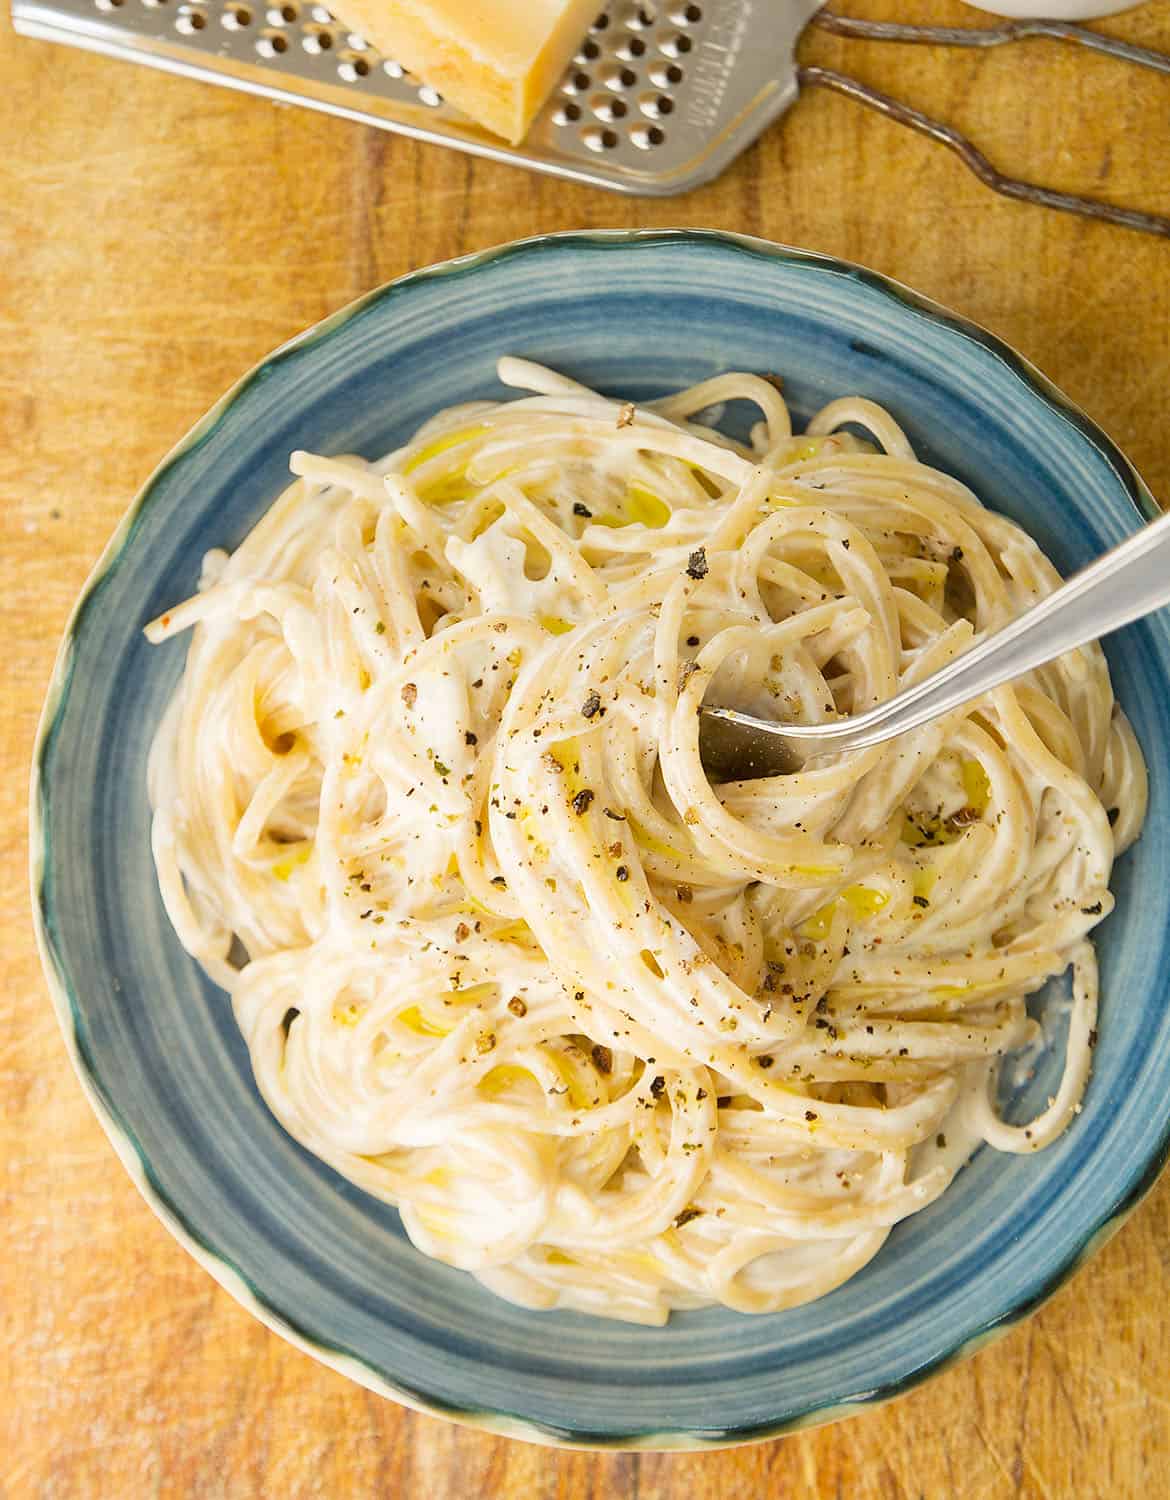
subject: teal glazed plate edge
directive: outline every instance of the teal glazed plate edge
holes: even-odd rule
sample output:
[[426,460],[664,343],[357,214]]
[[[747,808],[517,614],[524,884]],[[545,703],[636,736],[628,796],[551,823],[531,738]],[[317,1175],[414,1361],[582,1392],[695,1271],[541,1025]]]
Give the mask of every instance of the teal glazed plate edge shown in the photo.
[[[993,335],[879,274],[831,258],[731,234],[688,230],[566,233],[523,240],[418,271],[369,293],[285,344],[241,379],[194,427],[146,482],[99,559],[65,629],[39,727],[31,775],[30,866],[37,944],[70,1057],[98,1119],[147,1204],[201,1265],[263,1324],[357,1383],[410,1407],[497,1434],[568,1448],[698,1450],[758,1441],[836,1419],[899,1395],[978,1349],[1034,1310],[1113,1234],[1153,1184],[1170,1150],[1170,1116],[1141,1106],[1170,1090],[1170,980],[1156,972],[1170,935],[1170,635],[1164,619],[1129,628],[1108,648],[1117,689],[1150,758],[1151,815],[1145,836],[1117,867],[1118,910],[1102,929],[1104,1025],[1084,1114],[1051,1151],[1025,1161],[979,1152],[938,1205],[898,1227],[872,1267],[810,1308],[751,1319],[715,1308],[676,1316],[665,1330],[648,1330],[514,1308],[410,1248],[392,1211],[367,1199],[291,1143],[259,1103],[229,1008],[177,946],[151,885],[142,757],[183,652],[144,653],[140,625],[194,585],[198,555],[210,545],[234,545],[279,488],[274,478],[292,446],[375,453],[442,404],[491,391],[489,352],[559,360],[573,374],[640,397],[735,363],[782,372],[799,416],[850,386],[891,406],[927,458],[973,482],[981,497],[1024,520],[1067,571],[1159,512],[1153,497],[1116,446],[1036,369]],[[1058,1072],[1059,1020],[1050,1057],[1004,1107],[1034,1111]],[[302,403],[285,434],[276,424],[288,396]]]

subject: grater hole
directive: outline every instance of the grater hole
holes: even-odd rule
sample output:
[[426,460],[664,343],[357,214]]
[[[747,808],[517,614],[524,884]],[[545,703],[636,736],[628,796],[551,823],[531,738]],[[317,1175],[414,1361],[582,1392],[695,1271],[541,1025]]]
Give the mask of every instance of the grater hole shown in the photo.
[[675,63],[658,63],[649,69],[649,77],[651,82],[660,89],[678,85],[684,79],[684,70]]
[[354,33],[348,33],[346,39],[347,45],[351,50],[364,53],[370,50],[369,44],[360,34]]
[[625,118],[628,113],[628,106],[623,99],[605,95],[595,95],[590,102],[590,108],[595,117],[604,121],[608,122]]
[[340,54],[338,65],[338,74],[345,82],[357,82],[369,75],[370,71],[370,65],[366,58],[356,53]]
[[647,150],[661,145],[665,140],[665,134],[661,128],[656,125],[635,127],[630,133],[630,137],[634,145],[640,149]]
[[656,16],[652,8],[646,5],[641,5],[634,8],[626,15],[625,24],[629,30],[643,30],[651,27],[655,24]]
[[311,55],[319,55],[332,49],[333,39],[329,31],[319,26],[311,26],[305,28],[302,38],[302,48]]
[[333,24],[334,19],[328,9],[321,5],[313,5],[311,9],[311,18],[324,27]]
[[608,29],[610,22],[610,18],[607,12],[600,13],[590,27],[590,31],[596,33],[603,32]]
[[592,81],[590,75],[582,71],[576,71],[567,77],[562,86],[562,92],[568,95],[574,95],[582,93],[589,89]]
[[690,3],[676,6],[669,16],[672,23],[680,26],[697,24],[702,18],[703,14],[702,9],[698,4]]
[[400,63],[393,59],[385,59],[382,64],[383,70],[389,77],[398,80],[402,79],[405,75],[406,70]]
[[615,92],[619,92],[635,85],[637,81],[637,75],[635,71],[627,67],[615,67],[607,70],[601,80],[607,88]]
[[424,105],[434,108],[442,105],[443,101],[441,94],[429,85],[423,85],[418,90],[418,98]]
[[246,5],[233,3],[225,6],[220,16],[221,24],[224,28],[230,31],[237,31],[247,28],[252,22],[252,13]]
[[267,10],[266,17],[271,26],[275,27],[296,22],[300,14],[299,9],[295,4],[285,3],[281,5],[270,6]]
[[575,57],[575,61],[579,63],[588,63],[596,61],[600,55],[601,51],[600,44],[588,37]]
[[644,39],[636,35],[627,38],[617,47],[616,53],[619,58],[626,60],[635,60],[643,57],[647,49],[647,45]]
[[650,91],[641,95],[638,100],[638,107],[642,113],[652,119],[657,119],[665,117],[673,113],[674,107],[674,100],[668,95]]
[[207,17],[202,11],[196,10],[189,6],[183,6],[175,20],[175,27],[181,34],[189,35],[205,30],[207,23]]
[[160,8],[166,4],[168,0],[143,0],[143,4],[149,9],[153,9]]
[[619,144],[619,136],[613,129],[597,126],[588,126],[581,132],[581,139],[588,148],[596,152],[612,150]]
[[559,125],[565,125],[575,123],[581,119],[582,113],[581,107],[573,101],[567,101],[558,108],[554,115],[554,122]]
[[120,8],[125,0],[95,0],[96,7],[100,10],[107,12]]
[[256,43],[256,51],[261,57],[272,58],[284,54],[288,49],[288,40],[281,32],[268,31],[259,36]]
[[692,49],[693,43],[690,37],[684,34],[675,34],[659,41],[659,50],[669,57],[676,57],[686,54]]

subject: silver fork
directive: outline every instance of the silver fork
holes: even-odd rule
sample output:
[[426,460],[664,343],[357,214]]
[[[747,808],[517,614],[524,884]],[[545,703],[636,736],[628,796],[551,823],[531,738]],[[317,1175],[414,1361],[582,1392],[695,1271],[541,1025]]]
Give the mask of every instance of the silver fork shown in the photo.
[[730,708],[704,705],[700,710],[699,748],[704,767],[714,781],[746,780],[796,771],[811,757],[868,748],[922,726],[1065,653],[1170,604],[1170,516],[1162,516],[1082,570],[1039,603],[929,677],[863,713],[823,724],[797,725],[759,719]]

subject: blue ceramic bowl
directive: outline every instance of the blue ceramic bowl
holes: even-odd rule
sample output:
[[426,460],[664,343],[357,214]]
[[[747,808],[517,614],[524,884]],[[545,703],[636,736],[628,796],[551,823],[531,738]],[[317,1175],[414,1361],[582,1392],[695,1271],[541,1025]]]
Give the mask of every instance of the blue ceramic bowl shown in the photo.
[[[35,760],[32,807],[33,884],[43,960],[71,1054],[99,1117],[148,1202],[202,1265],[272,1329],[367,1386],[414,1406],[531,1440],[591,1446],[699,1447],[760,1438],[842,1415],[906,1389],[1033,1310],[1114,1229],[1152,1183],[1167,1150],[1170,1085],[1167,944],[1170,913],[1170,627],[1166,614],[1116,635],[1107,646],[1117,689],[1150,759],[1152,798],[1147,832],[1116,869],[1117,910],[1100,931],[1104,997],[1096,1068],[1081,1117],[1053,1148],[1030,1160],[981,1151],[939,1203],[896,1229],[878,1259],[847,1285],[804,1309],[754,1319],[716,1308],[677,1316],[661,1331],[514,1308],[411,1248],[393,1211],[355,1189],[290,1141],[260,1101],[227,1001],[180,948],[162,911],[149,849],[145,770],[148,742],[183,663],[185,646],[147,647],[141,624],[193,590],[205,548],[236,545],[286,483],[290,449],[379,454],[394,447],[440,406],[501,394],[493,364],[506,350],[538,359],[607,391],[641,399],[732,368],[781,372],[798,417],[838,394],[858,392],[889,406],[927,459],[968,481],[986,501],[1024,523],[1065,571],[1084,563],[1155,512],[1153,501],[1116,447],[1028,365],[996,339],[872,273],[827,258],[710,232],[567,234],[519,243],[411,275],[358,301],[284,347],[240,382],[196,427],[149,481],[98,565],[70,625],[51,686]],[[1053,1088],[1063,1038],[1054,1049],[1010,1110],[1035,1111]]]

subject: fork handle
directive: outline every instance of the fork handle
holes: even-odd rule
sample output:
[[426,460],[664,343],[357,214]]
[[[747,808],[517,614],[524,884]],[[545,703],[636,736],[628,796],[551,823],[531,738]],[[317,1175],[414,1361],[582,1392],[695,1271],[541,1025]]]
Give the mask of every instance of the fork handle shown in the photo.
[[[826,749],[863,748],[923,725],[1073,649],[1108,634],[1170,603],[1170,512],[1151,523],[1064,583],[1054,592],[933,675],[865,713],[835,726],[817,726]],[[784,730],[803,740],[791,725]]]

